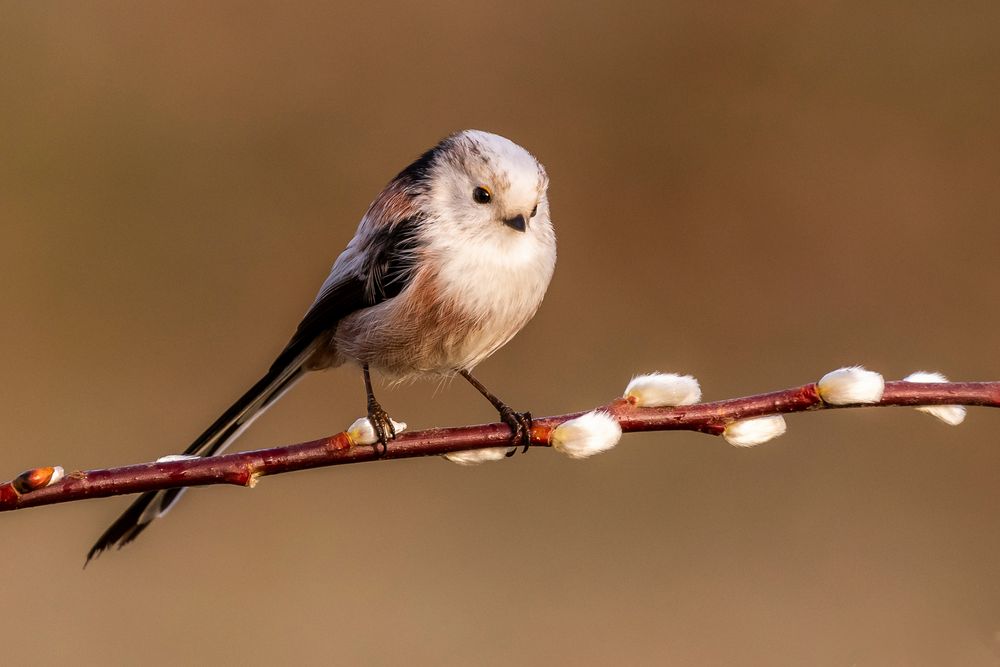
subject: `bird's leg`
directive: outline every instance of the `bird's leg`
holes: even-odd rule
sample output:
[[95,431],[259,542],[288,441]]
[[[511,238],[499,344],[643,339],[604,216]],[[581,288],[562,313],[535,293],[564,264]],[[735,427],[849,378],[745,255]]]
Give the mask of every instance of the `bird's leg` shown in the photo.
[[507,457],[511,456],[516,452],[518,445],[523,445],[523,452],[527,452],[530,445],[530,433],[532,418],[529,412],[520,413],[516,412],[492,393],[466,370],[461,370],[460,374],[471,384],[498,410],[500,419],[510,427],[512,432],[512,440],[514,447],[508,452]]
[[[362,366],[367,398],[367,416],[377,436],[382,448],[381,454],[384,455],[387,450],[387,441],[396,437],[395,428],[389,416],[375,398],[370,377],[369,365],[366,363]],[[378,448],[376,444],[376,452]]]

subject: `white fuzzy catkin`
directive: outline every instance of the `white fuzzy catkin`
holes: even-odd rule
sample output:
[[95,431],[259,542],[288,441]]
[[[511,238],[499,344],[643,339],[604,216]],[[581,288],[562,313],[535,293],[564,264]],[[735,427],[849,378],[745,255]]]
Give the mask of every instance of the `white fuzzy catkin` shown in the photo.
[[653,373],[636,376],[630,381],[623,396],[639,407],[658,407],[691,405],[699,402],[701,398],[701,390],[697,379],[689,375],[682,375],[670,373]]
[[766,416],[739,420],[732,422],[726,426],[723,436],[729,444],[739,447],[750,447],[764,443],[786,433],[786,423],[782,415],[770,415]]
[[156,460],[156,463],[167,463],[191,460],[202,458],[202,457],[196,455],[174,454],[163,456]]
[[879,402],[884,392],[884,379],[882,375],[876,372],[867,370],[861,366],[854,366],[841,368],[830,372],[823,376],[817,384],[820,396],[824,402],[833,405],[867,404]]
[[510,450],[510,447],[493,447],[489,448],[451,452],[443,455],[445,459],[453,463],[466,466],[477,465],[485,462],[498,461],[504,459]]
[[573,459],[583,459],[606,451],[614,447],[620,439],[622,434],[620,424],[609,414],[602,411],[592,411],[565,422],[554,429],[551,434],[551,444],[554,449]]
[[[370,421],[367,417],[362,417],[354,421],[346,432],[354,444],[359,445],[372,445],[379,441],[374,428]],[[394,420],[390,420],[395,429],[396,434],[402,433],[407,427],[406,423],[398,422]]]
[[[914,409],[931,415],[948,425],[955,426],[960,424],[964,421],[967,412],[965,407],[960,405],[937,405],[933,406],[921,406]],[[910,374],[902,381],[914,383],[940,383],[949,382],[943,374],[937,372],[918,371]]]

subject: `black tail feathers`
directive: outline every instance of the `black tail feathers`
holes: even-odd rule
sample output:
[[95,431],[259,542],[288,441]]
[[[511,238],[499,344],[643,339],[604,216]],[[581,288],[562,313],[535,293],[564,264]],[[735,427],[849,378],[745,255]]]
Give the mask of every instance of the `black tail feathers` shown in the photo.
[[[308,355],[308,348],[298,350],[297,354],[288,350],[276,361],[267,374],[253,386],[192,443],[184,453],[188,455],[210,456],[221,452],[306,372],[302,366]],[[87,564],[93,558],[113,546],[120,548],[137,538],[152,521],[166,513],[178,499],[184,489],[175,488],[166,490],[146,492],[139,496],[101,536],[87,554]]]

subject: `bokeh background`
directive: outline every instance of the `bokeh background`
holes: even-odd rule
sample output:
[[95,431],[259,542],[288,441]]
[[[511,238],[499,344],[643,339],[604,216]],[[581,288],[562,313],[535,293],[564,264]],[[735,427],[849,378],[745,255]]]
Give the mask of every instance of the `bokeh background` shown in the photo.
[[[594,406],[619,394],[633,373],[665,369],[696,374],[711,400],[802,384],[842,364],[863,363],[895,379],[922,368],[960,379],[999,379],[1000,3],[890,2],[129,3],[5,2],[0,6],[0,424],[0,478],[43,463],[78,469],[136,462],[179,450],[264,371],[298,321],[371,198],[396,171],[442,136],[468,126],[502,133],[530,148],[548,167],[561,258],[546,303],[523,333],[479,369],[482,380],[513,405],[544,416]],[[11,664],[391,664],[1000,665],[1000,413],[980,409],[955,430],[908,409],[792,415],[786,437],[749,451],[697,434],[631,434],[609,455],[578,463],[546,450],[469,470],[435,459],[361,465],[267,478],[255,489],[199,489],[133,546],[81,569],[87,548],[128,500],[91,501],[2,515],[0,647]],[[364,412],[359,374],[342,369],[308,378],[239,442],[246,449],[335,433]],[[491,408],[461,381],[437,391],[431,383],[380,391],[384,405],[415,428],[493,420]]]

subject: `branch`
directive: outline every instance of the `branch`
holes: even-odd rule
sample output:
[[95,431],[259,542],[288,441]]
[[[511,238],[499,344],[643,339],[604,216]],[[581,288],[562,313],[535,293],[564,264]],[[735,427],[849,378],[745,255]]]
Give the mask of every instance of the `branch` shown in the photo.
[[[951,383],[936,375],[934,380],[883,382],[880,375],[861,369],[842,369],[829,374],[819,382],[753,396],[706,403],[677,405],[701,398],[696,381],[688,376],[662,375],[642,376],[629,385],[625,398],[614,400],[594,411],[534,419],[530,433],[530,445],[536,447],[553,446],[578,459],[614,446],[621,432],[685,430],[723,436],[735,445],[757,444],[785,432],[781,414],[845,407],[926,406],[977,406],[1000,407],[1000,381]],[[384,451],[371,444],[358,444],[348,432],[293,445],[193,459],[166,460],[114,468],[72,472],[63,477],[61,468],[35,468],[0,486],[0,511],[179,487],[227,484],[253,487],[261,476],[345,464],[449,454],[469,450],[493,452],[498,459],[510,446],[510,429],[503,423],[401,433]],[[611,424],[612,434],[598,433],[603,442],[591,450],[574,449],[573,438],[594,437],[594,420]],[[676,395],[678,387],[691,392],[688,397],[676,400],[673,406],[649,407],[664,402],[656,396]],[[864,395],[865,383],[877,378],[878,394]],[[744,427],[765,424],[763,431],[751,429],[749,440]]]

